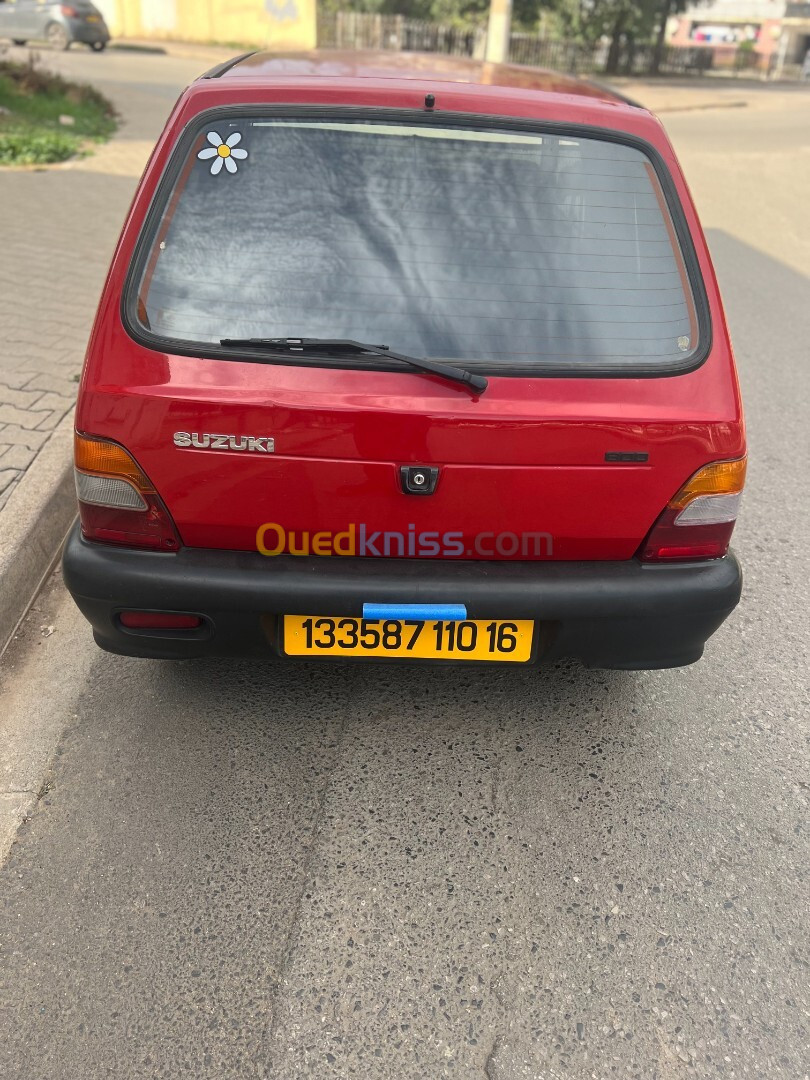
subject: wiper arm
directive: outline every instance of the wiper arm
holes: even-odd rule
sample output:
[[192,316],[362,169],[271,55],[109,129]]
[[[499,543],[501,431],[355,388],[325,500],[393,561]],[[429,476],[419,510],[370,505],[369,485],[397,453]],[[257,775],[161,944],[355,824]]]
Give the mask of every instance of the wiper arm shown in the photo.
[[280,355],[291,355],[316,351],[337,354],[358,354],[375,355],[400,361],[414,368],[460,384],[477,393],[483,393],[488,385],[488,380],[465,369],[393,351],[388,346],[369,344],[349,339],[311,338],[228,338],[220,339],[220,344],[225,347],[249,347]]

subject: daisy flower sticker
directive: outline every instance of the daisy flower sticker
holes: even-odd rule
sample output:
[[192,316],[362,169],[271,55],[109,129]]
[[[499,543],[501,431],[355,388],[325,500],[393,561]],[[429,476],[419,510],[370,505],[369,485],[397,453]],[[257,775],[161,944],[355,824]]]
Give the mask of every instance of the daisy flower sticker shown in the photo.
[[200,160],[213,159],[210,170],[212,176],[220,173],[224,164],[227,171],[233,174],[237,172],[237,161],[247,158],[248,154],[247,150],[237,147],[242,137],[240,133],[236,132],[232,134],[224,141],[216,131],[209,131],[206,136],[210,145],[202,149],[197,156]]

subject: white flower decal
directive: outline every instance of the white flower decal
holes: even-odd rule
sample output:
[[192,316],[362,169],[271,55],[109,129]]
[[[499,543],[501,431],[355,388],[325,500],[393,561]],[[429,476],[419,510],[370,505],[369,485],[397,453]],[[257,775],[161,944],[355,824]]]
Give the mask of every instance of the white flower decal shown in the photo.
[[230,135],[226,140],[222,140],[218,133],[210,130],[207,134],[208,141],[211,145],[204,148],[198,153],[198,159],[205,160],[213,158],[210,171],[213,176],[220,173],[224,164],[227,171],[231,173],[237,173],[237,164],[235,159],[240,160],[247,158],[248,154],[247,150],[237,147],[242,137],[240,133],[236,132]]

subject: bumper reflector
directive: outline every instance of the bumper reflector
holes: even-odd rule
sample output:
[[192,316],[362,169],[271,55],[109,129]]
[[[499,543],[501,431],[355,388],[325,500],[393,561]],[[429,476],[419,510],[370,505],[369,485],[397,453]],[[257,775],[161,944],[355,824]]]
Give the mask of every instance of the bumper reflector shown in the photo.
[[135,629],[196,629],[202,625],[202,619],[198,616],[190,614],[184,614],[138,611],[131,611],[119,613],[119,622],[125,627]]

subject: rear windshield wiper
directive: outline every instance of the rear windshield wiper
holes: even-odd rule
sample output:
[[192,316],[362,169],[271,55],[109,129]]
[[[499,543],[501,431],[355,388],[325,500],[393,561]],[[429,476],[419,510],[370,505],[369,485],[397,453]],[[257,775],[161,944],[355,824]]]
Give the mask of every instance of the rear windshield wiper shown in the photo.
[[312,338],[255,338],[225,338],[220,340],[221,346],[239,348],[258,348],[265,352],[287,355],[311,352],[324,352],[330,354],[368,354],[400,361],[412,367],[460,384],[478,393],[485,391],[489,383],[485,377],[474,374],[462,368],[443,364],[430,360],[396,352],[384,345],[374,345],[348,339]]

